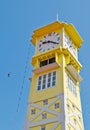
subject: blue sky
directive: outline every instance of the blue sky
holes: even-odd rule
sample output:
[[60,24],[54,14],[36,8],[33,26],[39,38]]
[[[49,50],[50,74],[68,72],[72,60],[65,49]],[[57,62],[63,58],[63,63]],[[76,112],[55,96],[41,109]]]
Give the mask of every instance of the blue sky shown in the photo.
[[[83,67],[81,74],[83,78],[83,82],[81,84],[81,95],[83,114],[85,129],[86,130],[90,130],[90,95],[89,91],[90,77],[90,57],[89,59],[90,51],[90,47],[89,43],[90,37],[90,29],[89,25],[90,21],[90,14],[89,16],[90,8],[90,1],[88,0],[74,0],[76,1],[70,0],[67,1],[63,0],[9,0],[3,0],[1,1],[0,2],[0,47],[0,60],[1,58],[0,65],[0,130],[22,130],[24,124],[27,106],[27,102],[29,93],[30,83],[28,79],[31,77],[32,73],[32,69],[33,69],[29,62],[30,62],[31,58],[34,53],[34,48],[32,44],[30,45],[30,39],[33,33],[33,30],[49,23],[56,21],[56,16],[58,12],[60,22],[61,21],[64,21],[68,23],[73,23],[73,24],[76,28],[81,36],[83,38],[84,42],[79,52],[79,59]],[[21,98],[20,102],[18,100],[22,86],[23,86]],[[28,58],[27,59],[28,49],[30,47],[30,54]],[[19,102],[20,103],[19,107],[18,112],[16,112],[17,107]],[[25,68],[27,64],[27,68],[25,73]],[[8,77],[8,73],[10,73],[10,77]]]

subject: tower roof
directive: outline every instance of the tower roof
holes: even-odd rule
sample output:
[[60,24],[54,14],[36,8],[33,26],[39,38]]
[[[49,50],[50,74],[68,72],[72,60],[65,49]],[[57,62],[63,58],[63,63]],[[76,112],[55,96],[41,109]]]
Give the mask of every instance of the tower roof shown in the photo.
[[64,28],[64,29],[67,33],[72,39],[77,47],[80,48],[82,44],[83,40],[77,31],[73,24],[68,24],[64,22],[56,21],[54,22],[49,24],[38,29],[34,30],[34,32],[32,36],[31,42],[32,42],[35,46],[37,37],[42,36],[50,32],[55,31],[55,30]]

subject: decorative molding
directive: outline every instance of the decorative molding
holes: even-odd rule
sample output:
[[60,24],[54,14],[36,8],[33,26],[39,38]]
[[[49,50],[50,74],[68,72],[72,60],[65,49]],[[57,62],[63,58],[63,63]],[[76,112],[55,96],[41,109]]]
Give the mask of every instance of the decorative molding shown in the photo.
[[[75,112],[74,108],[73,110],[72,107],[70,107],[70,108],[72,112],[72,113],[66,115],[68,120],[67,121],[67,125],[71,125],[75,130],[83,130],[83,128],[78,118],[78,115],[82,115],[82,112]],[[78,124],[80,128],[77,128],[77,127],[72,121],[70,118],[70,117],[74,116],[77,122],[77,124]],[[79,110],[78,109],[78,111],[79,111]]]
[[39,109],[40,109],[40,113],[39,111],[35,116],[34,115],[30,121],[34,120],[35,118],[39,116],[42,112],[47,111],[45,112],[51,113],[58,116],[59,113],[60,115],[60,113],[49,109],[48,107],[50,106],[60,98],[62,97],[60,96],[59,96],[51,102],[46,106],[45,107],[38,105],[34,103],[31,103],[31,106],[35,107]]
[[[54,97],[55,99],[51,101],[48,105],[44,106],[41,106],[36,104],[32,102],[28,103],[29,106],[32,106],[36,108],[40,109],[40,110],[36,115],[31,118],[31,120],[26,122],[27,126],[25,130],[28,130],[29,127],[29,130],[30,130],[30,127],[38,126],[43,124],[43,125],[48,123],[55,122],[57,123],[55,124],[54,125],[52,128],[52,130],[54,130],[55,127],[58,127],[56,126],[60,123],[63,123],[64,121],[65,116],[64,118],[64,112],[62,111],[61,113],[53,110],[49,109],[49,105],[50,106],[54,103],[59,99],[61,99],[62,105],[63,103],[63,99],[64,93],[60,93],[58,94]],[[35,122],[34,123],[34,119],[36,119],[40,114],[44,112],[45,111],[54,115],[56,115],[56,117],[42,120]],[[63,130],[65,130],[64,128]]]
[[[32,117],[30,121],[26,120],[25,123],[25,125],[24,130],[30,130],[31,127],[38,126],[43,125],[41,124],[45,125],[45,124],[54,122],[56,123],[52,126],[51,130],[55,130],[56,127],[61,123],[62,123],[62,130],[66,130],[67,129],[66,127],[67,125],[71,126],[76,130],[81,130],[82,128],[82,124],[81,126],[82,121],[81,119],[81,124],[78,118],[78,115],[82,115],[82,113],[80,112],[76,112],[71,108],[73,107],[70,107],[72,111],[73,112],[69,114],[66,112],[67,108],[67,104],[68,96],[64,93],[57,93],[59,94],[55,95],[56,96],[52,98],[54,98],[49,104],[45,106],[41,106],[36,104],[32,102],[29,102],[28,104],[28,108],[29,110],[30,106],[32,106],[36,108],[40,109],[40,110],[36,115]],[[48,113],[50,113],[57,116],[52,118],[47,119],[39,120],[41,121],[34,122],[34,118],[35,120],[40,114],[44,112],[45,111]],[[61,113],[53,110],[50,110],[49,107],[50,106],[58,100],[59,99],[61,99],[62,108],[62,112]],[[72,120],[70,120],[71,115],[72,116],[74,116],[77,121],[78,125],[78,127],[76,126]],[[81,128],[78,128],[79,127]]]
[[81,77],[76,70],[71,64],[68,64],[66,67],[66,68],[69,72],[75,79],[75,80],[80,82],[81,80],[82,82],[82,78]]
[[57,122],[52,128],[51,130],[55,130],[55,128],[62,122]]
[[[25,120],[25,121],[23,130],[30,130],[28,126],[28,121],[27,116]],[[26,116],[28,115],[30,104],[29,104],[27,108],[27,112]]]
[[79,130],[81,129],[77,128],[76,124],[75,126],[74,124],[71,120],[69,123],[75,130]]
[[49,64],[38,68],[33,70],[34,73],[37,74],[48,71],[49,70],[55,69],[60,67],[60,65],[59,65],[55,62],[56,63]]
[[29,127],[39,126],[43,124],[44,125],[48,123],[57,122],[57,121],[61,123],[63,121],[63,117],[62,114],[60,119],[59,116],[61,115],[58,115],[58,117],[52,118],[41,120],[37,122],[29,122]]
[[68,117],[81,115],[81,113],[79,112],[74,112],[70,114],[68,114]]

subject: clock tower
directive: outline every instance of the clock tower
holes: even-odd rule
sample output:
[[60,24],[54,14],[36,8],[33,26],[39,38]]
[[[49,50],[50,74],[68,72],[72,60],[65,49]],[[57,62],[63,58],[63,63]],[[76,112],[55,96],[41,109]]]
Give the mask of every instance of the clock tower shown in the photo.
[[62,22],[57,21],[42,27],[34,31],[31,41],[32,43],[35,47],[35,54],[32,58],[33,72],[31,79],[30,77],[31,82],[30,93],[28,101],[28,106],[27,113],[24,130],[84,130],[82,112],[80,96],[80,83],[82,79],[79,73],[82,67],[78,59],[78,51],[81,46],[83,41],[79,34],[73,25]]

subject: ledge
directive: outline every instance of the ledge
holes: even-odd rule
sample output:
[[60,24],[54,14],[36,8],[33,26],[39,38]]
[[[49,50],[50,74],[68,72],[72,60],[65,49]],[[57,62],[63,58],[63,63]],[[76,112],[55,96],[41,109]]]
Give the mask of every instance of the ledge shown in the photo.
[[32,78],[29,78],[30,81],[32,81]]
[[60,65],[59,65],[55,62],[56,63],[49,64],[45,66],[43,66],[39,68],[33,70],[34,73],[37,74],[50,70],[55,69],[60,67]]
[[69,64],[69,65],[66,66],[67,71],[73,76],[75,80],[81,82],[82,80],[82,78],[78,73],[73,66]]

